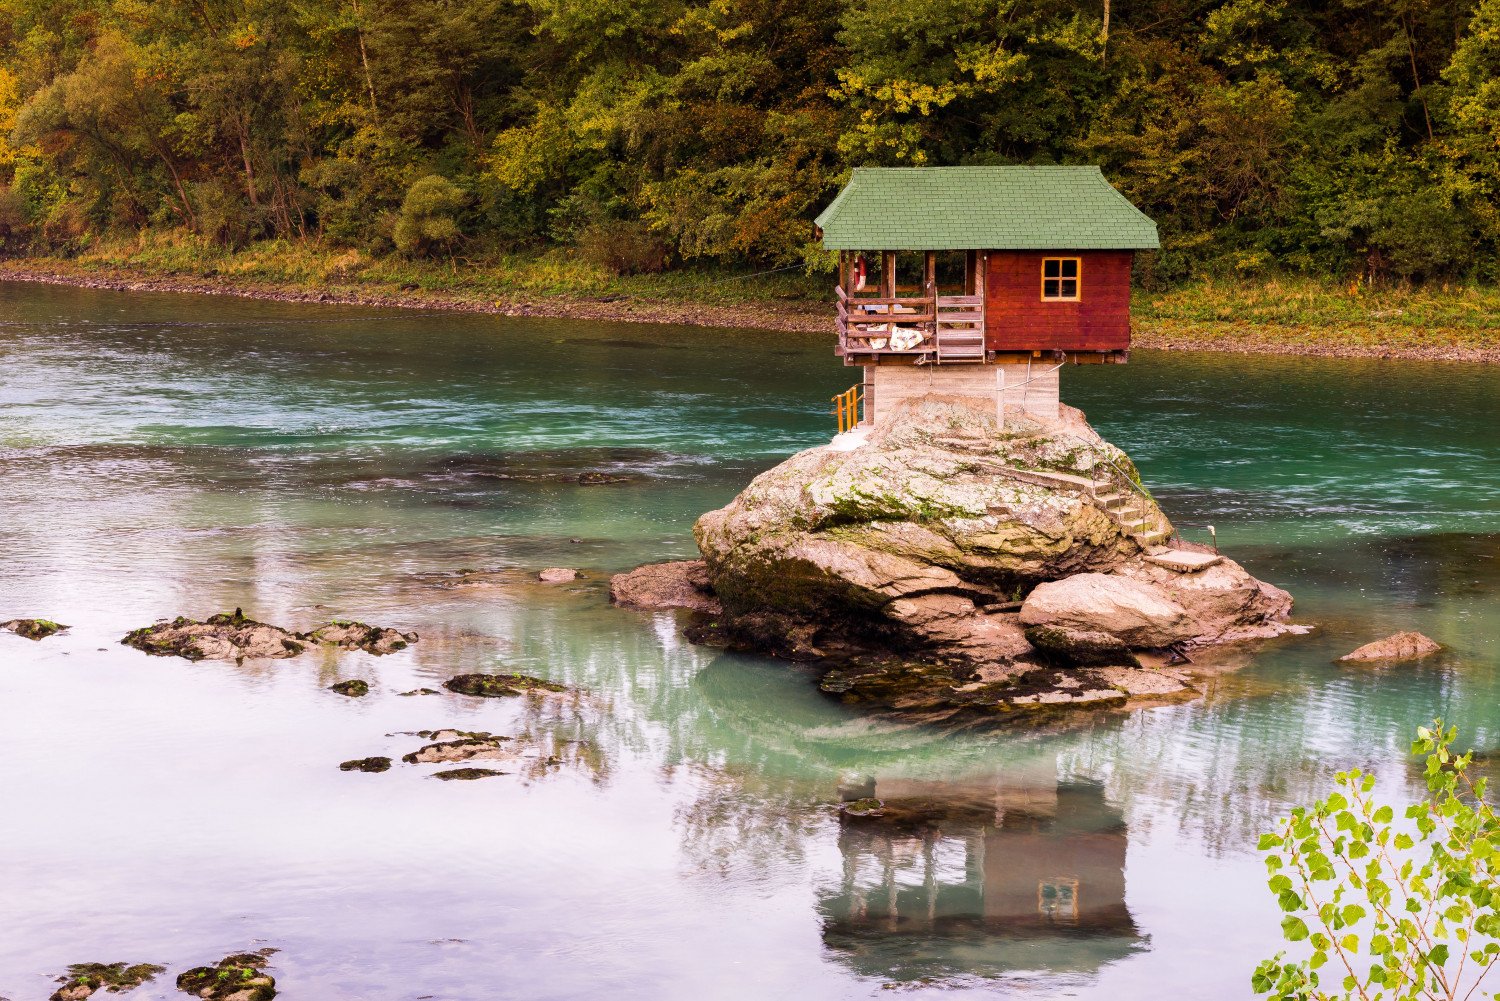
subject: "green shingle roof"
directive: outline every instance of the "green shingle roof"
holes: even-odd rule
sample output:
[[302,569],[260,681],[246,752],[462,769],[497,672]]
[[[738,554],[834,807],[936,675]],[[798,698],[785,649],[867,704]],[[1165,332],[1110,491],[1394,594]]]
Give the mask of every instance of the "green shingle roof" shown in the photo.
[[1156,224],[1110,185],[1097,166],[978,166],[974,167],[856,168],[848,184],[817,218],[825,248],[845,250],[1032,250],[1154,249],[1159,247]]

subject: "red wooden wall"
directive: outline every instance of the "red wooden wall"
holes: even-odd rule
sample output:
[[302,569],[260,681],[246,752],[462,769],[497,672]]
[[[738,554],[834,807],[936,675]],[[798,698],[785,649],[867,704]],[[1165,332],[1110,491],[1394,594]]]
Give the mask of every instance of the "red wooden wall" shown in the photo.
[[[989,251],[986,272],[986,346],[991,351],[1026,350],[1103,351],[1127,350],[1130,345],[1130,286],[1133,251]],[[1079,301],[1050,301],[1041,299],[1042,260],[1048,257],[1080,257],[1081,285]]]

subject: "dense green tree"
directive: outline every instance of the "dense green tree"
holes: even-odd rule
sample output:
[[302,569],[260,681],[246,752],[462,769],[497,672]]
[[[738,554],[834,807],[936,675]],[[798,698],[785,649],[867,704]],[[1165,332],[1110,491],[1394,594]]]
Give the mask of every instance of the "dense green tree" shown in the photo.
[[579,253],[614,270],[655,270],[684,260],[825,266],[810,220],[855,165],[1100,162],[1112,180],[1160,222],[1165,250],[1141,265],[1159,281],[1206,271],[1297,270],[1352,279],[1500,278],[1500,0],[913,0],[901,5],[854,0],[0,0],[0,250],[68,249],[142,230],[191,233],[232,246],[267,237],[314,240],[376,252],[451,252],[462,233],[466,257],[526,247]]

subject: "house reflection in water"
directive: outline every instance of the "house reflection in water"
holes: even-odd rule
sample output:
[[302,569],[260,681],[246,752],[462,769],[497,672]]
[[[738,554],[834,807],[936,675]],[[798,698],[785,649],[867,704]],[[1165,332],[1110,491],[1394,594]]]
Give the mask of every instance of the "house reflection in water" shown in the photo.
[[824,942],[860,973],[903,979],[964,974],[990,976],[1034,970],[1087,972],[1145,947],[1125,902],[1126,827],[1121,813],[1107,803],[1101,786],[1086,782],[1035,783],[1014,777],[956,784],[880,779],[850,793],[882,801],[880,816],[844,816],[839,837],[844,869],[841,888],[823,899]]

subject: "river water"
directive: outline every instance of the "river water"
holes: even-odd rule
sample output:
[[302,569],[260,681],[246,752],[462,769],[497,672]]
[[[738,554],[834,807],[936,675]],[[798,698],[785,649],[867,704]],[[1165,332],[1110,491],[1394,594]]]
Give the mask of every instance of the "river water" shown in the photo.
[[[1462,744],[1500,747],[1500,373],[1458,365],[1137,352],[1128,366],[1065,370],[1064,396],[1128,453],[1189,538],[1207,531],[1254,573],[1291,590],[1313,635],[1271,642],[1199,699],[1054,733],[947,734],[874,722],[820,695],[800,668],[688,646],[676,616],[611,608],[607,575],[649,561],[691,555],[693,518],[731,498],[756,472],[831,435],[827,399],[852,381],[823,338],[754,332],[424,314],[0,285],[0,618],[42,615],[73,627],[40,643],[0,634],[0,997],[43,999],[68,963],[117,960],[166,964],[171,974],[129,996],[171,998],[174,973],[247,948],[275,947],[272,970],[286,999],[852,998],[886,996],[1247,997],[1252,967],[1279,947],[1278,915],[1252,843],[1281,810],[1326,791],[1334,770],[1374,767],[1391,797],[1413,788],[1404,746],[1414,727],[1439,712],[1463,727]],[[296,629],[344,616],[418,631],[418,644],[387,658],[352,652],[237,665],[152,658],[118,644],[124,632],[163,617],[236,608]],[[398,757],[424,742],[406,732],[447,726],[555,741],[565,761],[472,782],[438,782]],[[520,670],[577,687],[578,695],[513,701],[399,694],[471,670]],[[1419,628],[1451,648],[1436,661],[1397,669],[1341,669],[1333,657],[1400,628]],[[920,820],[905,826],[840,822],[838,786],[868,780]],[[399,759],[386,774],[341,773],[337,763],[372,754]],[[583,570],[578,584],[546,587],[527,579],[554,564]],[[344,677],[369,680],[371,696],[348,700],[325,689]]]

